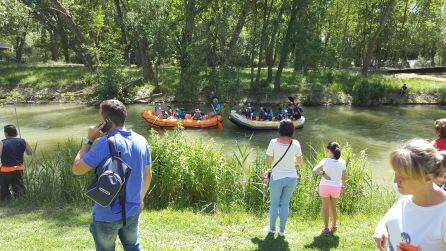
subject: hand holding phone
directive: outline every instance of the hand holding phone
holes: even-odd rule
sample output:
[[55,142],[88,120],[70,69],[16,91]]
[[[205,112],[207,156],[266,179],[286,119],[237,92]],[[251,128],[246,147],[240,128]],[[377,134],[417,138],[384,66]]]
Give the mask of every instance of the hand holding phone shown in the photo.
[[110,119],[106,118],[104,122],[100,125],[103,125],[101,129],[99,130],[104,134],[108,133],[108,132],[111,128],[112,127],[112,123]]

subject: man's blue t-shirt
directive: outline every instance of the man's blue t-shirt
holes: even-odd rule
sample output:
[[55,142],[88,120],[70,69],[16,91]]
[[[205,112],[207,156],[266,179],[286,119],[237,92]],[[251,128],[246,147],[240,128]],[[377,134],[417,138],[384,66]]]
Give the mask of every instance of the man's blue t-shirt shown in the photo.
[[[138,213],[141,205],[141,192],[147,165],[151,165],[151,156],[149,147],[146,139],[142,136],[132,131],[114,130],[108,134],[109,137],[118,134],[115,138],[118,149],[121,153],[122,160],[129,165],[132,169],[126,188],[126,217],[130,217]],[[110,157],[110,154],[107,136],[103,136],[97,140],[96,144],[83,156],[82,160],[88,165],[95,168],[101,163]],[[103,207],[96,203],[93,205],[93,219],[96,221],[112,222],[122,220],[120,207],[117,209],[109,207]]]

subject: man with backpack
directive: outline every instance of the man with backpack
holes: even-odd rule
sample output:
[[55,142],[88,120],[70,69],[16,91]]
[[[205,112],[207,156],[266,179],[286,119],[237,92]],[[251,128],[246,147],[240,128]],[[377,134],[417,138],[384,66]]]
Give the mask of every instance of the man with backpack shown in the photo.
[[[124,196],[121,196],[108,206],[102,206],[96,202],[93,207],[93,219],[90,227],[90,231],[93,236],[97,250],[114,250],[116,238],[118,235],[125,250],[141,250],[139,232],[138,234],[139,215],[144,206],[144,198],[148,190],[152,178],[151,169],[151,157],[149,147],[144,137],[130,130],[126,130],[124,123],[127,115],[126,107],[119,100],[105,100],[100,105],[99,115],[102,122],[97,126],[89,127],[88,136],[76,157],[72,169],[73,174],[78,175],[82,175],[94,169],[99,177],[102,174],[100,168],[106,166],[108,161],[117,153],[119,157],[118,159],[131,169],[122,189]],[[94,146],[92,146],[95,139],[98,139]],[[111,153],[113,145],[116,150]],[[121,200],[126,201],[123,204]]]

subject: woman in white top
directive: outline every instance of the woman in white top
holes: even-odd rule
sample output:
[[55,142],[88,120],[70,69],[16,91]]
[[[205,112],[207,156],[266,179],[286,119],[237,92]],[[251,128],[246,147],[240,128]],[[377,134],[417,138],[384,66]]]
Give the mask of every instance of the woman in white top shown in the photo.
[[446,171],[446,154],[443,152],[439,152],[427,141],[419,139],[415,139],[410,141],[401,147],[391,152],[390,157],[390,163],[395,173],[395,180],[399,192],[404,195],[391,208],[380,222],[375,231],[374,237],[379,250],[384,250],[388,244],[388,250],[418,250],[429,251],[446,250],[446,193],[434,183],[439,182],[444,182],[444,175]]
[[270,233],[275,233],[276,229],[276,222],[278,215],[280,218],[280,224],[279,235],[283,237],[284,235],[285,227],[289,212],[289,203],[296,186],[298,177],[296,169],[296,165],[300,165],[302,161],[302,154],[300,145],[298,141],[291,138],[294,132],[294,126],[291,120],[284,120],[280,122],[279,129],[280,137],[270,141],[266,154],[266,159],[267,163],[273,166],[269,184],[270,196],[270,224],[267,230]]
[[[319,194],[322,199],[322,203],[324,222],[324,227],[322,230],[323,233],[334,232],[337,230],[336,221],[337,216],[336,207],[336,200],[340,197],[345,178],[345,174],[346,164],[344,160],[340,158],[341,154],[340,145],[336,142],[331,142],[326,146],[328,159],[327,157],[321,160],[319,164],[314,167],[313,172],[321,175],[322,177],[319,186]],[[331,229],[328,228],[329,214],[330,210],[332,214],[332,225]]]

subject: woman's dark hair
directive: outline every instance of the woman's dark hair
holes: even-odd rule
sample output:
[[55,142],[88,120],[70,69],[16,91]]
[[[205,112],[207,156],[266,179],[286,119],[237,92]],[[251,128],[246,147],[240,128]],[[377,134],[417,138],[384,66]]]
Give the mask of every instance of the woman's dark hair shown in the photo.
[[326,147],[329,150],[333,153],[335,159],[337,160],[339,159],[341,155],[341,151],[340,146],[338,143],[333,141],[334,142],[329,142]]
[[17,130],[15,126],[13,125],[8,125],[4,126],[4,132],[7,136],[12,137],[16,137],[17,135]]
[[292,121],[288,119],[284,120],[282,120],[279,125],[279,132],[280,136],[285,136],[292,137],[294,132],[294,125]]
[[109,119],[113,122],[114,122],[116,126],[123,126],[126,119],[127,113],[126,108],[122,102],[118,100],[104,100],[100,105],[101,110],[104,117]]

